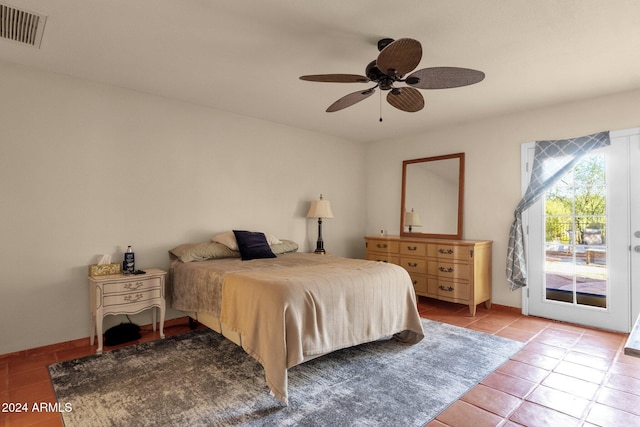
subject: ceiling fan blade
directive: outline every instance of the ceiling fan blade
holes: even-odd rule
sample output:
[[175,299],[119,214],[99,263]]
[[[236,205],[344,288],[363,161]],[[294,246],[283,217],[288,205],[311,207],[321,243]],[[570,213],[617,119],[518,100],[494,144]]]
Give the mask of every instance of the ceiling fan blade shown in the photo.
[[422,110],[424,107],[424,99],[422,95],[418,90],[408,87],[401,88],[397,88],[390,91],[387,96],[387,100],[393,107],[406,112],[416,112]]
[[[460,87],[477,83],[483,80],[485,76],[483,72],[471,69],[452,67],[432,67],[422,69],[415,72],[408,76],[406,80],[407,84],[415,88],[424,89],[442,89]],[[413,82],[417,79],[416,83]]]
[[357,103],[367,98],[372,95],[375,91],[375,87],[362,91],[360,91],[349,94],[339,99],[327,108],[326,112],[333,112],[341,110]]
[[319,82],[349,83],[365,83],[371,81],[366,77],[361,75],[349,74],[324,74],[322,75],[307,75],[299,77],[301,80]]
[[[376,61],[377,67],[384,73],[391,76],[395,75],[402,76],[416,68],[421,61],[422,53],[422,48],[420,42],[407,38],[403,38],[395,41],[386,46],[380,53]],[[394,69],[396,73],[388,71]]]

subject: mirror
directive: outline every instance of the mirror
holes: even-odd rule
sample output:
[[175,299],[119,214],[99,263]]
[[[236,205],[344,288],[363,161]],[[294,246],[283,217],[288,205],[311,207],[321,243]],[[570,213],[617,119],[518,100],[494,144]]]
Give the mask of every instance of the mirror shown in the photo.
[[403,161],[402,183],[401,220],[400,236],[462,239],[462,234],[464,175],[464,152],[447,155]]

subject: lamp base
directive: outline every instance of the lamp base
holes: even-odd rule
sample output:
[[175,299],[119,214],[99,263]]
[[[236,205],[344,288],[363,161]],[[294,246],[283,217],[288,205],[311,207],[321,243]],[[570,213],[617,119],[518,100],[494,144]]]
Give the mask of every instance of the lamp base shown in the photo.
[[326,254],[326,252],[323,246],[323,242],[322,240],[318,240],[317,242],[317,246],[314,252],[316,254]]
[[317,249],[313,252],[316,254],[325,254],[326,252],[324,248],[323,240],[322,235],[322,218],[318,218],[318,236],[316,248]]

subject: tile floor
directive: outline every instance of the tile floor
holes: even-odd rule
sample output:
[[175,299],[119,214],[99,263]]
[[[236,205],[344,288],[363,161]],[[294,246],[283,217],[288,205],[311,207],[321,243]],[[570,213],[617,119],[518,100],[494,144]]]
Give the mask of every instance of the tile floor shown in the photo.
[[[427,427],[458,426],[586,426],[625,426],[640,425],[640,359],[624,355],[623,348],[627,335],[602,331],[521,315],[517,310],[495,306],[489,311],[481,305],[475,317],[470,317],[466,306],[420,298],[419,308],[421,315],[426,318],[526,342],[526,346],[512,358],[437,417]],[[97,345],[90,346],[87,338],[0,356],[0,402],[27,402],[30,410],[35,402],[56,402],[47,369],[48,364],[94,354]],[[60,414],[47,412],[11,413],[0,413],[0,427],[16,426],[62,426]],[[180,334],[189,330],[186,319],[168,320],[165,327],[166,335]],[[143,341],[158,339],[160,335],[143,326]]]

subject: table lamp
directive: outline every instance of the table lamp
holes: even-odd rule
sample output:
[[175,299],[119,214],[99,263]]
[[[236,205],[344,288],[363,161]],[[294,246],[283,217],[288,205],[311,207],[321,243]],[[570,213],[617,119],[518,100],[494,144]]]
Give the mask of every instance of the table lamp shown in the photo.
[[318,218],[318,237],[316,251],[315,249],[314,253],[319,254],[325,254],[326,252],[323,246],[322,229],[322,219],[327,218],[334,218],[333,213],[331,209],[330,202],[327,200],[323,199],[322,193],[319,200],[312,201],[309,210],[307,214],[307,218]]

